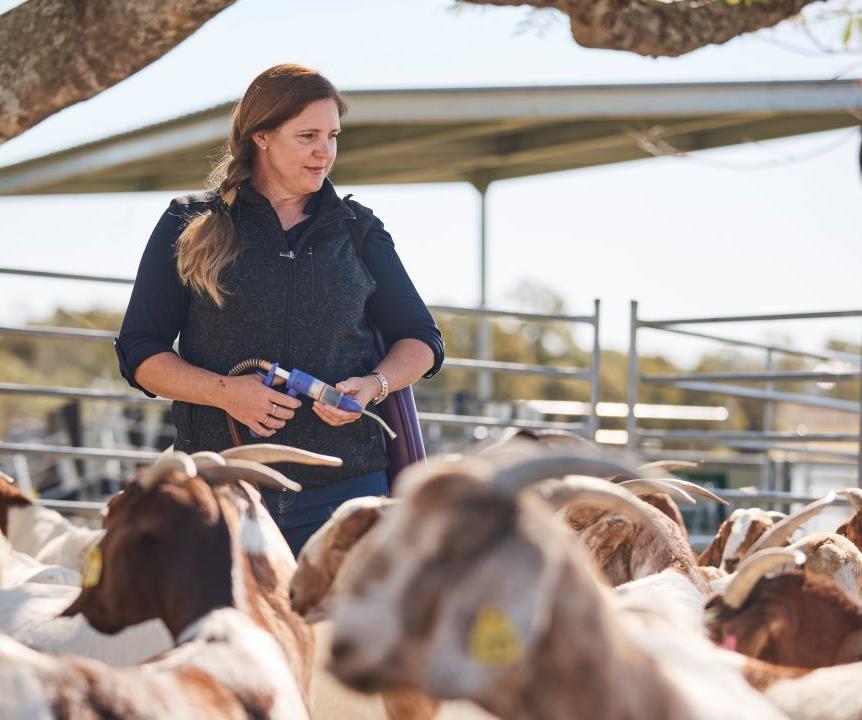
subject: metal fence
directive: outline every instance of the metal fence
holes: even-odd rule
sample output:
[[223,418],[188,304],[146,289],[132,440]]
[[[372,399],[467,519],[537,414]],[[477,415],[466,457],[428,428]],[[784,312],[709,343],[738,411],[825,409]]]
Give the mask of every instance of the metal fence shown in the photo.
[[[524,374],[583,381],[589,384],[590,410],[585,422],[564,423],[496,416],[419,412],[419,418],[426,428],[437,426],[473,426],[566,429],[594,439],[599,423],[597,410],[600,387],[599,301],[595,299],[592,315],[570,315],[554,313],[534,313],[452,306],[430,306],[431,312],[483,318],[506,318],[535,322],[560,322],[591,327],[592,338],[591,366],[583,368],[537,365],[468,358],[446,358],[443,367],[479,373]],[[41,457],[70,462],[81,461],[96,463],[114,462],[114,467],[130,472],[135,464],[152,461],[159,452],[154,448],[68,446],[63,444],[0,441],[0,455],[12,456],[26,478],[28,459]],[[99,389],[49,386],[5,382],[0,384],[0,396],[16,396],[63,398],[71,401],[113,403],[124,405],[169,405],[170,401],[159,398],[149,398],[140,394]],[[39,326],[0,326],[0,337],[25,337],[48,340],[103,343],[112,341],[116,332],[109,331]],[[41,278],[132,285],[132,278],[50,272],[13,268],[0,268],[0,274]]]
[[[750,457],[759,454],[763,468],[760,500],[775,496],[775,469],[769,453],[776,450],[793,452],[803,457],[817,456],[828,457],[834,463],[855,464],[857,483],[862,487],[862,426],[858,432],[783,432],[775,430],[775,410],[778,403],[822,408],[857,415],[862,423],[862,389],[859,400],[852,401],[808,393],[776,391],[775,384],[781,382],[808,383],[842,383],[859,380],[862,388],[862,356],[827,350],[814,352],[778,344],[756,342],[690,329],[692,325],[723,323],[730,324],[792,320],[809,320],[843,318],[862,318],[862,310],[646,320],[638,316],[638,303],[634,300],[631,304],[628,385],[627,441],[629,449],[639,449],[645,440],[727,448]],[[634,410],[643,384],[671,386],[677,388],[732,397],[755,399],[764,403],[763,426],[760,430],[743,431],[648,429],[640,427]],[[763,354],[763,370],[754,372],[733,372],[644,375],[639,371],[638,336],[645,329],[719,343],[723,347],[743,348]],[[810,361],[843,363],[844,370],[778,371],[774,369],[779,356],[801,358]],[[825,447],[816,443],[849,443],[857,446],[851,452],[844,448]],[[713,457],[717,461],[734,459],[718,454]],[[755,383],[762,387],[751,387],[742,383]]]

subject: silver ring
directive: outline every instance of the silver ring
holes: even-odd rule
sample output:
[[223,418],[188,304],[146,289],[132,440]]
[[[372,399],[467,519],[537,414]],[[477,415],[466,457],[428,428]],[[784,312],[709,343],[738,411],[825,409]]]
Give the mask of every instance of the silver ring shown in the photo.
[[273,402],[271,404],[272,410],[271,414],[276,417],[277,417],[276,413],[277,409],[278,406]]

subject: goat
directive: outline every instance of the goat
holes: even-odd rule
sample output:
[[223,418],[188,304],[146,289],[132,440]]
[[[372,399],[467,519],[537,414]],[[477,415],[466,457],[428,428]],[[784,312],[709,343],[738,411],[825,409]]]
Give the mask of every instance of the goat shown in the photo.
[[[644,514],[652,521],[645,523],[614,513],[602,500],[595,504],[571,503],[562,512],[563,520],[577,535],[597,565],[604,573],[613,586],[619,585],[672,568],[684,576],[705,596],[709,589],[700,571],[695,557],[680,526],[654,506],[642,502]],[[654,493],[657,488],[674,487],[663,481],[641,480],[628,480],[619,484],[638,493]],[[616,500],[607,498],[611,508],[620,506]],[[694,502],[686,492],[685,497]]]
[[[787,548],[801,550],[806,558],[804,568],[807,573],[818,575],[831,580],[857,601],[862,600],[862,552],[847,538],[834,533],[815,533],[790,544]],[[835,500],[835,493],[829,493],[825,497],[810,503],[783,520],[758,539],[750,548],[749,553],[753,554],[762,549],[787,545],[793,532],[809,519],[823,510]]]
[[382,516],[398,506],[398,501],[381,497],[361,497],[347,501],[337,508],[330,519],[309,539],[298,558],[298,566],[290,585],[291,607],[308,621],[314,623],[316,645],[315,668],[321,671],[315,673],[312,683],[312,706],[315,719],[323,717],[341,717],[348,703],[353,717],[358,716],[405,720],[491,717],[472,704],[434,701],[426,695],[413,690],[385,692],[381,694],[365,695],[351,690],[334,680],[323,668],[328,660],[332,628],[327,616],[335,582],[343,566],[363,554],[363,538]]
[[13,549],[7,539],[0,534],[0,593],[5,589],[12,588],[25,583],[32,583],[55,584],[73,586],[80,586],[81,576],[79,572],[63,567],[51,565],[46,565],[26,554]]
[[101,530],[76,525],[55,511],[38,505],[23,495],[10,477],[0,472],[0,533],[6,537],[13,549],[26,554],[47,565],[56,565],[80,572],[84,564],[88,549],[102,536]]
[[848,488],[837,493],[846,498],[849,502],[854,515],[846,522],[840,525],[836,531],[837,534],[845,536],[862,551],[862,489],[858,488]]
[[712,640],[726,648],[775,664],[807,668],[815,668],[862,659],[862,606],[828,580],[805,572],[793,571],[767,577],[768,572],[805,563],[805,555],[795,548],[762,550],[745,559],[724,593],[709,600],[705,608],[704,623]]
[[[313,641],[310,629],[290,610],[287,600],[287,577],[296,564],[284,540],[249,481],[298,489],[278,472],[246,460],[202,454],[194,459],[178,452],[158,462],[109,505],[105,532],[84,570],[84,589],[64,615],[82,614],[97,631],[111,633],[158,616],[181,645],[140,668],[118,670],[87,659],[40,654],[7,639],[0,647],[0,682],[30,688],[29,699],[62,717],[88,718],[97,713],[119,717],[160,718],[180,707],[187,717],[240,717],[307,718],[307,697]],[[288,448],[269,446],[260,449],[269,461],[302,461]],[[14,700],[0,695],[0,705],[12,712]],[[327,464],[339,464],[336,458],[326,458]]]
[[[333,672],[343,681],[364,692],[401,687],[420,687],[434,697],[471,699],[501,718],[544,720],[647,718],[687,719],[784,717],[749,687],[739,673],[712,666],[713,648],[706,640],[681,635],[657,614],[615,612],[604,584],[581,547],[561,524],[553,522],[552,507],[536,493],[518,492],[533,480],[584,473],[580,456],[571,453],[549,453],[500,469],[476,456],[452,462],[438,461],[404,471],[397,492],[404,504],[367,532],[365,553],[344,570],[334,604]],[[626,490],[605,482],[579,479],[564,501],[616,495],[621,511],[651,523],[651,518]]]
[[765,533],[774,526],[776,519],[785,518],[784,514],[767,511],[757,508],[737,508],[723,521],[711,542],[698,558],[698,565],[716,567],[727,572],[733,572],[741,559],[746,555],[754,543]]
[[718,567],[730,573],[734,571],[740,560],[759,550],[788,544],[791,534],[808,520],[818,514],[835,500],[835,493],[830,492],[825,497],[809,503],[789,516],[773,511],[764,511],[758,508],[738,509],[721,525],[713,541],[701,555],[698,561],[701,566],[707,565]]

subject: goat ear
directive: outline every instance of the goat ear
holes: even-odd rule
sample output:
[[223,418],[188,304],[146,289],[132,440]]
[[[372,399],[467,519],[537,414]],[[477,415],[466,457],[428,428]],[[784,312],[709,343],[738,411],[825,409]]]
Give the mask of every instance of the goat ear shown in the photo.
[[480,565],[474,567],[469,576],[442,599],[426,658],[424,688],[432,696],[447,698],[491,699],[499,682],[516,668],[529,663],[533,650],[549,625],[553,599],[560,571],[560,562],[548,562],[538,547],[518,537],[503,544]]
[[731,523],[729,519],[725,519],[714,539],[698,558],[698,566],[705,566],[720,567],[723,553],[729,537],[731,527]]

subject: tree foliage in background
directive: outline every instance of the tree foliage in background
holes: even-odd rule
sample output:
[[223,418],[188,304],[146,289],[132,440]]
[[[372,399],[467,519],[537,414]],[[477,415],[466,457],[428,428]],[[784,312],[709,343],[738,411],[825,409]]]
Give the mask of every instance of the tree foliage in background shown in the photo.
[[[23,336],[6,336],[0,344],[0,382],[39,386],[58,386],[88,388],[97,386],[122,390],[125,382],[119,377],[115,353],[109,342],[40,339]],[[8,438],[12,431],[43,426],[47,415],[69,401],[45,396],[11,395],[0,395],[0,437]],[[116,331],[122,319],[122,313],[97,309],[76,313],[59,309],[51,317],[28,324]]]
[[0,16],[0,143],[18,135],[47,117],[69,106],[98,94],[158,59],[194,32],[209,19],[231,4],[235,0],[29,0]]

